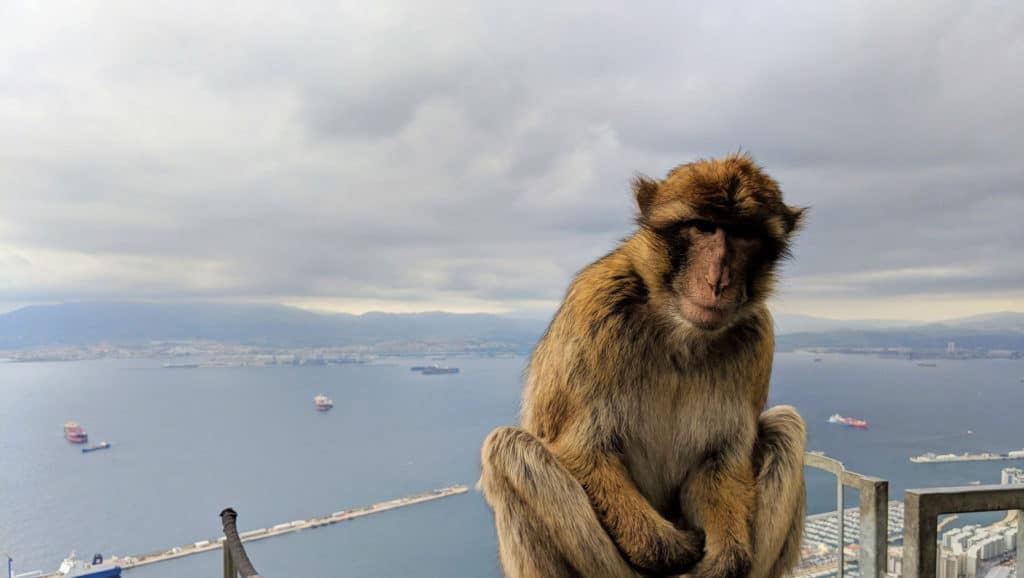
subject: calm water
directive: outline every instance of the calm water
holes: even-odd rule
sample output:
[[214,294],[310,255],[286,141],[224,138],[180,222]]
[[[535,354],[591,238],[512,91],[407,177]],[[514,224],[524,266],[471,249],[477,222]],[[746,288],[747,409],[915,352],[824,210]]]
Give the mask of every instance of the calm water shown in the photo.
[[[55,569],[68,550],[134,555],[219,535],[219,511],[229,505],[239,510],[242,530],[318,515],[457,483],[473,486],[478,475],[478,446],[491,427],[515,422],[524,359],[449,359],[464,370],[458,375],[420,376],[407,367],[422,360],[399,360],[397,364],[300,368],[163,370],[160,361],[105,361],[70,363],[0,364],[0,550],[12,553],[18,571]],[[911,362],[851,356],[826,356],[821,364],[801,354],[780,354],[776,361],[771,402],[796,404],[810,424],[810,447],[841,459],[852,469],[890,479],[892,495],[900,498],[905,487],[964,484],[970,481],[998,482],[999,469],[1022,462],[914,465],[906,458],[927,451],[1004,451],[1023,447],[1024,363],[1009,361],[939,362],[938,368],[921,368]],[[492,519],[478,492],[247,545],[252,558],[264,576],[398,577],[498,577]],[[134,578],[220,577],[219,551],[133,570]],[[61,424],[70,419],[82,422],[93,442],[110,441],[113,449],[85,455],[62,439]],[[827,475],[810,473],[809,498],[811,511],[834,509],[834,483]],[[833,412],[865,419],[873,426],[867,431],[850,430],[824,423]],[[312,410],[312,396],[322,392],[335,399],[335,410],[322,415]]]

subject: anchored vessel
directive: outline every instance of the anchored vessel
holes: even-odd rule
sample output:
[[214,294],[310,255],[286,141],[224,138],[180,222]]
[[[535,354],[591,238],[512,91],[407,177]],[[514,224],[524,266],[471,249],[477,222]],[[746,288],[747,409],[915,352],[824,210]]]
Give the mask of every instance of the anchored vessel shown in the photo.
[[88,435],[77,422],[69,421],[64,424],[64,436],[66,440],[72,443],[84,443],[88,441]]
[[424,367],[421,371],[423,375],[451,374],[456,374],[460,372],[460,369],[456,367],[443,367],[435,365],[431,366]]
[[164,363],[162,368],[171,369],[192,369],[200,367],[199,363]]
[[333,400],[332,400],[321,394],[314,397],[314,404],[318,412],[319,411],[327,411],[334,407]]
[[828,422],[831,423],[836,423],[852,427],[863,429],[868,429],[868,425],[866,421],[842,416],[837,413],[829,417]]

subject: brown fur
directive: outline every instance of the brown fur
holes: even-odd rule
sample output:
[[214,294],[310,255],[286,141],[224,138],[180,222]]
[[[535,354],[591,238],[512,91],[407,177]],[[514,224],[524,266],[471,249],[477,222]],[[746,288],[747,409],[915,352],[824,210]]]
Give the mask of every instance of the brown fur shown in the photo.
[[777,578],[792,567],[798,555],[803,512],[802,464],[805,436],[803,423],[792,407],[765,409],[774,345],[772,321],[763,301],[773,287],[775,264],[789,253],[789,240],[803,213],[784,204],[777,184],[745,155],[681,165],[660,182],[641,177],[634,182],[639,230],[614,251],[583,270],[572,284],[559,311],[532,355],[523,401],[521,428],[498,428],[484,441],[480,487],[495,512],[502,565],[511,578],[665,575],[690,572],[701,578]]

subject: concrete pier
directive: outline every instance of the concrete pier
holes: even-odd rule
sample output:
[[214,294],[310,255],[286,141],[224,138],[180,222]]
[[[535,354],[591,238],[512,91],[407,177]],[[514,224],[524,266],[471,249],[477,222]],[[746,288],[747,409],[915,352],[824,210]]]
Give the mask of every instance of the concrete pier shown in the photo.
[[[435,490],[362,507],[347,509],[323,516],[277,524],[269,527],[246,531],[239,534],[242,542],[247,542],[329,525],[385,511],[466,493],[469,489],[463,485],[455,485]],[[108,560],[119,564],[124,570],[179,558],[222,548],[224,536],[195,541],[192,543],[139,555],[119,557],[111,556]],[[42,578],[60,578],[58,573],[44,575]]]

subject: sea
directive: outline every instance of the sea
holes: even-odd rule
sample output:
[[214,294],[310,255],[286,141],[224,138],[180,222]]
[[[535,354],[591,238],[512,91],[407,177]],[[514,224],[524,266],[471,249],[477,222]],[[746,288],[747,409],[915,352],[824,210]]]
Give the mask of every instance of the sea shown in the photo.
[[[472,488],[465,494],[247,544],[250,556],[263,577],[500,577],[492,516],[474,485],[479,475],[479,446],[492,427],[516,423],[525,358],[453,357],[428,362],[460,366],[460,374],[426,376],[409,370],[424,359],[395,357],[373,363],[309,367],[165,369],[162,360],[130,359],[42,363],[0,363],[0,551],[14,558],[15,572],[54,571],[70,550],[90,559],[94,552],[131,556],[220,536],[220,510],[235,507],[241,531],[322,515],[458,483]],[[912,464],[907,458],[926,452],[1007,451],[1024,447],[1024,362],[1008,360],[937,361],[935,367],[923,367],[912,361],[858,356],[780,353],[775,358],[770,404],[794,404],[809,423],[809,448],[842,460],[848,469],[890,480],[890,497],[901,499],[905,488],[998,482],[1001,467],[1024,467],[1022,462]],[[131,578],[220,578],[222,553],[216,551],[129,570]],[[809,512],[835,510],[835,481],[829,474],[807,471]],[[63,422],[80,421],[93,442],[110,441],[111,449],[85,454],[62,438]],[[832,413],[868,420],[871,429],[859,430],[826,423]],[[322,392],[335,400],[333,411],[316,413],[311,399]],[[848,505],[856,504],[856,492],[848,493]]]

